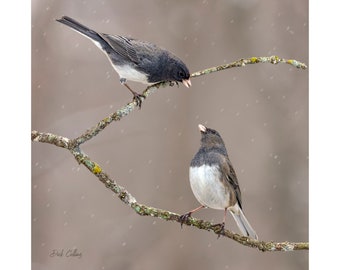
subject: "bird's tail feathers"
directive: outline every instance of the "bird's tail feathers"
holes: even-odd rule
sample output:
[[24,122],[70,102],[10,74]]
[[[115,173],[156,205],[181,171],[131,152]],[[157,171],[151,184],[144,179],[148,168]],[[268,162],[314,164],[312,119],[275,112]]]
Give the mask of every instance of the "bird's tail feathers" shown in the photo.
[[248,236],[251,238],[258,240],[258,237],[255,231],[251,226],[244,214],[242,210],[237,203],[231,210],[230,208],[230,212],[232,215],[237,224],[238,228],[239,228],[243,235]]
[[67,16],[63,16],[61,19],[57,19],[57,21],[68,26],[74,30],[80,33],[89,38],[95,42],[100,42],[103,40],[101,36],[95,31],[85,26],[73,19]]

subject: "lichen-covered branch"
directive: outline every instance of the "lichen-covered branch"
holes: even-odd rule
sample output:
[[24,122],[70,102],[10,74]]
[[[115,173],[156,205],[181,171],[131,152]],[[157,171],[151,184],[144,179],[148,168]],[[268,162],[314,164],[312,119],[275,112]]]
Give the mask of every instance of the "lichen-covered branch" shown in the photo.
[[[108,174],[104,172],[101,166],[97,163],[93,161],[84,153],[80,149],[79,145],[70,144],[71,139],[49,133],[43,133],[35,131],[31,131],[31,138],[32,141],[52,144],[56,146],[68,149],[79,163],[82,164],[104,184],[106,188],[117,194],[120,200],[131,207],[138,215],[145,216],[156,217],[168,221],[174,221],[181,224],[180,215],[169,211],[148,206],[140,203],[123,187],[117,184]],[[223,235],[243,245],[263,251],[282,251],[305,250],[309,250],[309,243],[278,242],[268,242],[255,240],[232,232],[228,230],[225,230],[221,233],[219,224],[213,224],[210,222],[190,217],[183,224],[204,230],[213,232],[218,236]]]
[[[72,144],[77,145],[79,145],[89,140],[93,137],[95,136],[104,129],[111,123],[114,121],[118,121],[122,119],[123,117],[128,115],[131,112],[139,105],[137,103],[134,99],[133,101],[122,107],[122,108],[111,114],[107,117],[100,121],[98,124],[87,131],[82,135],[72,141]],[[150,86],[145,89],[143,93],[144,97],[141,97],[142,101],[159,88],[169,86],[173,86],[174,82],[162,82]]]
[[[287,60],[283,58],[276,56],[271,56],[269,57],[254,57],[243,59],[238,60],[234,62],[228,64],[215,67],[208,68],[200,71],[194,72],[191,76],[192,78],[204,75],[215,72],[224,70],[235,67],[243,67],[250,64],[265,63],[269,63],[273,64],[284,63],[292,65],[297,68],[305,69],[308,67],[303,63],[296,60]],[[111,122],[121,120],[125,116],[126,116],[131,112],[138,106],[136,102],[132,101],[107,117],[100,121],[98,124],[87,131],[82,135],[72,141],[72,144],[76,144],[79,145],[89,140],[100,132],[108,126]],[[163,82],[150,86],[144,90],[143,94],[145,98],[141,97],[142,101],[159,88],[168,86],[172,86],[175,84],[172,82]]]
[[35,131],[32,131],[31,134],[31,140],[34,141],[39,142],[48,143],[64,148],[69,149],[70,144],[70,140],[67,138],[49,133],[43,133]]
[[[101,166],[97,163],[93,161],[80,149],[80,145],[94,137],[114,121],[118,121],[138,107],[137,102],[133,101],[102,120],[96,125],[77,138],[71,139],[61,136],[49,133],[43,133],[36,131],[31,131],[31,141],[37,142],[48,143],[63,148],[68,149],[78,162],[80,164],[82,164],[104,184],[106,188],[117,194],[121,201],[128,205],[137,213],[142,216],[150,216],[159,218],[168,221],[175,221],[181,224],[180,215],[169,211],[148,206],[138,203],[136,199],[123,187],[117,184],[108,174],[104,172]],[[220,225],[190,217],[183,224],[204,230],[213,232],[217,235],[223,235],[243,245],[263,251],[282,251],[305,250],[309,250],[309,243],[301,242],[296,243],[290,242],[267,242],[255,240],[232,232],[228,230],[221,231]],[[223,70],[234,67],[242,67],[249,64],[262,63],[270,63],[275,64],[280,63],[284,63],[292,65],[297,68],[307,69],[306,65],[296,60],[286,60],[277,56],[269,57],[253,57],[246,59],[241,59],[229,64],[210,68],[196,72],[191,75],[192,78]],[[146,88],[143,94],[142,101],[155,91],[160,87],[173,86],[173,82],[162,82]]]
[[225,70],[230,68],[239,67],[243,67],[247,65],[261,63],[268,63],[275,64],[284,63],[289,64],[297,68],[302,69],[307,69],[307,66],[303,63],[299,61],[292,59],[287,60],[283,58],[281,58],[277,56],[270,56],[268,57],[253,57],[242,59],[236,61],[231,63],[210,68],[200,71],[191,74],[191,77],[196,77],[208,74],[214,72]]

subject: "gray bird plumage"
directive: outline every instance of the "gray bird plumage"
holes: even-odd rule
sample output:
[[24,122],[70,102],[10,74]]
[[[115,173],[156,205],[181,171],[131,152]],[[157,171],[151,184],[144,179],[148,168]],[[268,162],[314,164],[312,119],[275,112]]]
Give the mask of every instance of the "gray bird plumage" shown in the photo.
[[[202,206],[225,211],[224,220],[222,224],[224,226],[226,215],[226,210],[230,212],[235,220],[238,227],[243,235],[256,239],[259,239],[255,231],[251,226],[244,214],[242,208],[242,202],[241,193],[237,177],[229,158],[224,142],[219,133],[215,130],[199,125],[199,129],[201,132],[201,146],[191,162],[189,174],[191,188],[196,198]],[[185,215],[190,216],[193,211],[192,211]],[[184,214],[182,218],[186,218]]]
[[190,73],[187,67],[182,60],[167,50],[163,49],[152,43],[118,35],[111,35],[97,32],[87,27],[73,19],[64,15],[61,19],[57,19],[58,22],[64,24],[93,41],[97,47],[103,51],[108,58],[113,67],[120,77],[120,82],[128,88],[134,96],[139,106],[141,105],[141,95],[132,90],[126,83],[127,80],[134,81],[150,85],[164,81],[172,81],[181,82],[187,87],[191,87]]

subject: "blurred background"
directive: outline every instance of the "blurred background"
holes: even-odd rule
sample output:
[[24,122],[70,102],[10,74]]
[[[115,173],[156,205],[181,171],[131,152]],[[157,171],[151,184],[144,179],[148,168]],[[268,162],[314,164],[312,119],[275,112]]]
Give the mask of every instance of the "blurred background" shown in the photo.
[[[143,106],[118,122],[113,123],[97,136],[82,146],[83,151],[99,164],[115,180],[129,191],[141,203],[182,214],[198,206],[190,187],[188,176],[189,164],[200,145],[200,134],[197,127],[200,123],[219,131],[225,142],[241,186],[244,212],[262,241],[308,241],[308,72],[286,65],[257,64],[240,68],[236,68],[192,79],[192,86],[189,90],[183,86],[162,88],[144,101]],[[155,43],[171,51],[181,58],[193,72],[248,57],[277,55],[302,61],[308,65],[308,1],[273,1],[269,0],[219,1],[104,1],[32,0],[32,129],[75,138],[104,118],[130,101],[131,93],[119,83],[118,76],[103,53],[88,39],[54,20],[67,15],[100,32],[130,36]],[[217,238],[214,234],[185,226],[181,229],[179,224],[149,217],[140,217],[105,188],[85,167],[79,166],[69,152],[48,144],[32,143],[32,269],[248,269],[266,269],[275,265],[275,269],[308,269],[308,251],[263,253],[243,246],[229,239]],[[193,216],[219,223],[223,218],[223,211],[204,209]],[[229,213],[226,228],[239,232]],[[146,88],[143,84],[130,83],[131,87],[140,93]],[[76,250],[82,257],[65,257],[67,250]],[[53,250],[64,251],[63,257],[50,257]]]

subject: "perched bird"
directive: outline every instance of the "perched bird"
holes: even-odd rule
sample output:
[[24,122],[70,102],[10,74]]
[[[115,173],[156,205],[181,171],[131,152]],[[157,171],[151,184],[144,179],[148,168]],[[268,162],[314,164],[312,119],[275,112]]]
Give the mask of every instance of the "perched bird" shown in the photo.
[[248,236],[254,239],[258,239],[258,236],[247,220],[243,212],[242,207],[241,193],[236,174],[230,161],[228,155],[224,142],[219,133],[215,130],[206,127],[200,124],[198,127],[201,133],[201,145],[199,150],[191,161],[189,175],[191,188],[196,198],[200,202],[201,206],[185,214],[180,217],[181,225],[194,212],[200,209],[208,207],[209,208],[224,210],[224,218],[221,227],[221,233],[224,229],[227,210],[231,213],[243,235]]
[[127,80],[135,81],[149,85],[164,81],[170,81],[181,82],[187,87],[191,87],[190,74],[188,69],[182,60],[167,50],[163,49],[152,43],[118,35],[111,35],[103,33],[99,33],[81,24],[75,20],[64,15],[61,19],[57,19],[57,21],[66,25],[93,41],[97,47],[103,51],[120,77],[120,82],[124,85],[131,91],[138,106],[141,107],[142,99],[143,95],[138,94],[127,85]]

